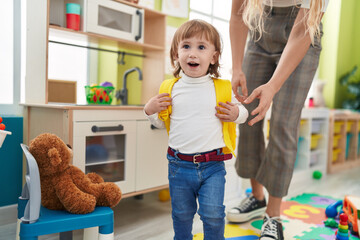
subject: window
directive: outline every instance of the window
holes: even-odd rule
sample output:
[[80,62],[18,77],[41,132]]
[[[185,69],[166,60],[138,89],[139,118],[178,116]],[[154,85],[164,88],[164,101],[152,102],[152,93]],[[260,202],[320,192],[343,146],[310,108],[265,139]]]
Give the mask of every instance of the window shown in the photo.
[[24,14],[26,9],[26,0],[16,0],[12,1],[2,1],[2,8],[3,12],[0,16],[0,26],[4,37],[0,38],[0,51],[1,55],[0,62],[0,115],[22,115],[22,107],[19,106],[21,89],[24,86],[20,82],[24,80],[24,74],[22,66],[24,63],[21,62],[23,57],[25,44],[24,37],[26,32],[25,23],[26,18]]
[[0,37],[0,50],[1,54],[0,63],[0,104],[13,104],[13,100],[14,96],[13,91],[13,56],[13,51],[14,49],[13,44],[14,36],[14,32],[13,25],[14,27],[13,10],[13,1],[2,1],[2,8],[3,10],[1,15],[0,13],[0,23],[2,35],[7,37]]
[[231,49],[229,33],[229,21],[231,12],[231,8],[232,0],[190,0],[190,10],[189,19],[201,19],[210,23],[217,29],[221,36],[223,49],[222,54],[220,61],[220,67],[221,78],[231,80],[232,59],[231,58]]

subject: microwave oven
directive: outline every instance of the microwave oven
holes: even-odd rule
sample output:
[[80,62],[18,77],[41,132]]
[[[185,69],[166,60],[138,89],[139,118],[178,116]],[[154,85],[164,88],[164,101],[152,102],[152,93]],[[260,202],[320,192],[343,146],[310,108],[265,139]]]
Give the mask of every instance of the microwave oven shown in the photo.
[[144,41],[144,10],[136,8],[119,2],[108,0],[88,0],[86,8],[86,31],[94,33],[108,36],[121,39],[143,43]]

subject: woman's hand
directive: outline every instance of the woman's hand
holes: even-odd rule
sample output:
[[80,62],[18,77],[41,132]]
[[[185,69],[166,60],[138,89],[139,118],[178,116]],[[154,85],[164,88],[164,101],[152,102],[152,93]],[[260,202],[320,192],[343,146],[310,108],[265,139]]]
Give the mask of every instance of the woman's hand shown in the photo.
[[169,105],[171,105],[172,98],[171,97],[170,98],[168,93],[163,93],[156,96],[155,96],[148,101],[144,108],[145,113],[148,115],[153,115],[151,114],[157,113],[163,110],[166,110]]
[[218,106],[215,107],[215,108],[217,112],[215,115],[222,121],[225,122],[234,122],[238,117],[239,113],[239,109],[237,105],[231,102],[225,102],[227,103],[219,102],[220,107]]
[[245,99],[244,104],[249,104],[256,98],[260,99],[259,104],[251,113],[251,115],[258,115],[249,121],[248,120],[248,125],[252,126],[253,125],[261,120],[265,117],[267,111],[270,107],[272,102],[272,100],[277,91],[276,91],[274,87],[267,83],[267,84],[262,85],[255,89],[247,99]]
[[[233,94],[234,92],[235,96],[239,102],[243,103],[243,102],[248,96],[248,92],[246,84],[246,79],[245,74],[241,71],[236,73],[234,71],[231,82],[232,86]],[[238,88],[241,87],[241,91],[242,95],[241,96],[238,92]]]

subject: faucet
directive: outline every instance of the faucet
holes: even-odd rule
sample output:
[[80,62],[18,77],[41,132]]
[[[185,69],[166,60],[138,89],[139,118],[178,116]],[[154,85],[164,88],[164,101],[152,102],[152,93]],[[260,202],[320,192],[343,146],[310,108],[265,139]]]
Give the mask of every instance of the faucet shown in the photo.
[[123,105],[127,105],[128,103],[128,91],[126,85],[127,87],[126,81],[127,83],[127,76],[131,73],[135,71],[137,71],[139,75],[139,80],[142,80],[142,73],[140,69],[141,68],[136,67],[126,70],[123,76],[123,89],[117,91],[115,96],[118,101],[120,99]]

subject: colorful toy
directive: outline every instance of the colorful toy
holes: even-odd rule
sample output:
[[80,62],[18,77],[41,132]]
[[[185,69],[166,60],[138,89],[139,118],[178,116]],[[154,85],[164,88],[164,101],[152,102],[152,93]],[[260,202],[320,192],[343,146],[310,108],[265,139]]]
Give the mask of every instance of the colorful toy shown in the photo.
[[169,200],[170,198],[170,196],[169,189],[162,189],[164,190],[160,190],[158,196],[158,197],[161,202],[165,202]]
[[86,95],[86,99],[88,104],[111,104],[113,97],[114,91],[114,87],[110,86],[85,86]]
[[95,206],[106,206],[113,207],[117,205],[121,198],[121,193],[120,189],[115,183],[109,182],[105,182],[101,176],[95,173],[90,173],[86,174],[76,167],[70,164],[72,162],[73,154],[72,150],[56,135],[48,133],[42,133],[30,142],[29,151],[34,157],[39,167],[41,187],[41,202],[44,207],[54,210],[66,210],[69,212],[77,214],[84,214],[94,211]]
[[5,130],[5,124],[2,123],[3,120],[1,116],[0,119],[0,130]]
[[338,224],[334,218],[328,218],[328,219],[324,221],[324,225],[327,227],[333,228],[337,228],[338,226]]
[[113,84],[111,82],[105,81],[106,82],[102,82],[100,85],[100,86],[109,87],[113,87]]
[[322,175],[321,171],[316,170],[316,171],[313,172],[313,178],[318,180],[321,179]]
[[347,240],[349,239],[348,224],[348,216],[346,214],[342,213],[340,216],[340,221],[338,227],[338,229],[335,233],[336,237],[336,240]]
[[250,187],[246,189],[245,192],[246,196],[249,197],[250,197],[250,196],[252,192],[252,188]]
[[354,196],[345,196],[343,207],[343,209],[344,213],[348,216],[349,222],[349,229],[350,229],[352,233],[357,234],[360,238],[360,233],[359,229],[360,225],[360,197]]
[[338,210],[337,210],[340,205],[342,205],[343,200],[340,200],[331,204],[326,208],[325,213],[328,218],[335,218],[338,214]]

